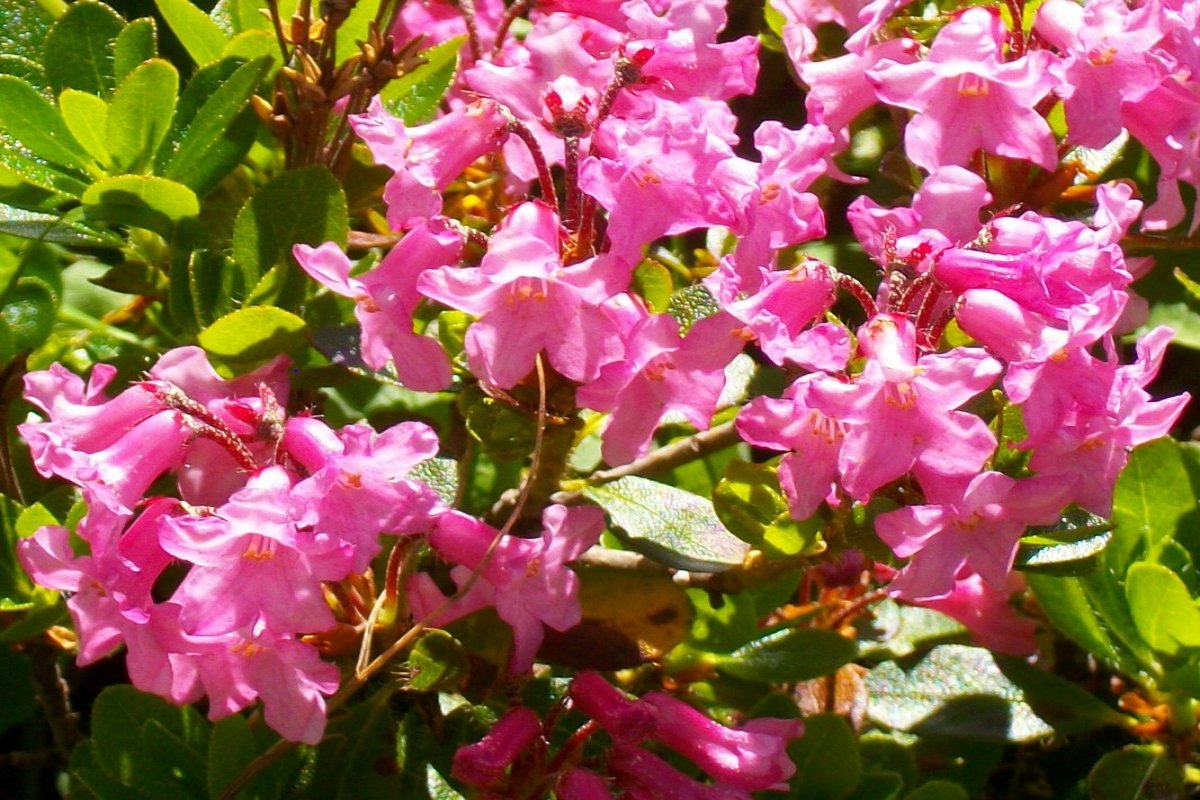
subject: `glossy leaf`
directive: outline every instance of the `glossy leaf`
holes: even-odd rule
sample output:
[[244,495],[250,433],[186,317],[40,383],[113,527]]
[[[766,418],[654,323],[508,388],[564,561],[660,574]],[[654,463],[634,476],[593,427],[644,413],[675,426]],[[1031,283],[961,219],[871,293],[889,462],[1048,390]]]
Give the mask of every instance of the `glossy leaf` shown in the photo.
[[606,511],[628,545],[668,566],[700,572],[717,572],[741,564],[750,547],[730,533],[721,523],[707,499],[668,485],[630,475],[607,484],[584,488],[583,493]]
[[155,0],[155,4],[164,19],[197,65],[203,66],[219,59],[227,39],[226,35],[207,14],[187,0]]
[[108,163],[110,156],[106,139],[106,128],[109,106],[103,99],[93,94],[73,89],[65,89],[58,98],[60,112],[67,127],[75,139],[92,158],[103,165]]
[[47,35],[44,47],[45,56],[44,61],[47,80],[56,93],[65,88],[72,88],[107,97],[116,86],[112,49],[115,41],[124,28],[124,20],[109,7],[99,2],[78,2],[72,4]]
[[774,466],[734,460],[726,465],[724,477],[712,491],[714,509],[724,525],[739,538],[770,556],[788,556],[819,553],[825,546],[820,534],[821,520],[798,522],[792,519],[785,496],[780,488]]
[[1154,745],[1139,745],[1108,753],[1099,760],[1088,775],[1087,786],[1089,800],[1164,800],[1168,798],[1180,798],[1185,796],[1182,770],[1161,747]]
[[306,323],[300,318],[282,309],[268,306],[250,306],[235,311],[219,319],[199,334],[199,343],[206,351],[226,361],[245,362],[266,359],[280,353],[296,351],[305,345]]
[[868,715],[877,724],[922,735],[960,737],[985,741],[1024,742],[1053,734],[1053,727],[1037,715],[1025,700],[1021,689],[1003,673],[992,654],[985,649],[958,645],[942,645],[933,649],[907,670],[894,662],[885,662],[871,670],[866,679],[869,694]]
[[425,63],[386,86],[380,96],[388,110],[400,117],[408,126],[427,121],[434,113],[453,80],[458,66],[458,54],[466,40],[466,36],[457,36],[419,53]]
[[35,239],[52,243],[85,247],[108,246],[120,246],[121,238],[105,231],[99,231],[85,224],[73,212],[63,216],[32,212],[0,204],[0,232],[31,239]]
[[1200,509],[1197,505],[1197,489],[1200,485],[1200,446],[1195,443],[1182,443],[1166,438],[1143,445],[1134,450],[1115,487],[1113,508],[1114,538],[1110,546],[1111,558],[1106,562],[1121,575],[1135,557],[1152,558],[1160,543],[1172,538],[1193,552],[1200,552]]
[[1060,523],[1052,527],[1035,529],[1021,539],[1015,560],[1014,567],[1025,572],[1044,572],[1054,574],[1083,574],[1093,571],[1098,563],[1096,558],[1107,546],[1112,537],[1112,526],[1102,518],[1084,511],[1076,509],[1065,513]]
[[1150,563],[1136,563],[1130,568],[1126,578],[1125,589],[1133,619],[1140,634],[1153,649],[1168,656],[1178,655],[1182,649],[1200,648],[1200,611],[1181,578],[1166,566]]
[[194,193],[182,184],[159,177],[124,175],[98,180],[83,194],[84,213],[89,220],[122,224],[154,231],[169,239],[179,223],[199,215],[199,203]]
[[583,617],[579,624],[563,632],[547,628],[539,657],[556,664],[573,667],[612,670],[629,668],[660,659],[685,638],[695,615],[687,593],[663,573],[641,572],[578,564],[575,568],[580,580],[579,601]]
[[123,172],[139,172],[150,162],[159,145],[166,136],[173,115],[178,89],[178,72],[167,61],[152,59],[135,68],[118,86],[110,104],[106,124],[109,149],[116,167]]
[[251,147],[259,121],[246,103],[270,67],[271,59],[261,58],[246,63],[230,60],[221,61],[194,76],[181,96],[175,118],[166,142],[156,158],[157,170],[163,175],[191,187],[200,197],[208,194],[242,159]]
[[43,53],[43,43],[54,22],[53,17],[41,4],[24,0],[0,0],[0,53],[8,54],[40,63]]
[[113,53],[113,64],[115,80],[118,84],[130,73],[141,64],[157,55],[157,32],[154,18],[146,17],[131,21],[116,38]]
[[35,89],[23,80],[10,75],[0,75],[0,127],[27,148],[35,155],[60,165],[84,168],[89,162],[88,154],[71,133],[58,110]]
[[452,691],[469,671],[468,654],[460,642],[444,631],[434,629],[425,632],[412,647],[406,663],[407,689],[415,691]]
[[234,227],[233,252],[235,260],[260,276],[274,266],[290,258],[292,247],[299,242],[316,246],[330,240],[345,247],[348,231],[348,214],[344,195],[338,182],[324,166],[312,166],[281,174],[257,192],[238,214]]
[[764,683],[792,683],[829,675],[856,657],[858,650],[855,642],[833,631],[821,629],[793,628],[775,632],[746,644],[729,654],[715,656],[715,664],[719,670],[739,678]]

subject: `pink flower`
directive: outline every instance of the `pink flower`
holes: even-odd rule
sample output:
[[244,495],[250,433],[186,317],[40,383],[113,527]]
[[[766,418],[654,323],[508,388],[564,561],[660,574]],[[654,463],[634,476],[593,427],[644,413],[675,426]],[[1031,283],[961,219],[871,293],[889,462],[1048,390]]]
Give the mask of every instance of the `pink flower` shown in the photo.
[[221,507],[205,514],[164,519],[160,529],[159,540],[167,552],[194,565],[172,597],[185,608],[183,622],[191,634],[220,635],[256,624],[260,620],[278,633],[317,632],[333,627],[335,621],[323,593],[320,581],[339,580],[347,576],[354,561],[355,546],[327,533],[302,530],[291,495],[292,479],[282,467],[274,466],[259,472]]
[[444,268],[427,270],[418,281],[418,289],[428,297],[479,317],[467,331],[466,348],[469,362],[476,375],[499,388],[510,388],[532,371],[537,354],[544,351],[555,371],[579,383],[594,379],[603,364],[620,357],[620,341],[614,326],[598,306],[614,294],[619,278],[589,261],[567,267],[561,261],[558,215],[538,202],[527,202],[514,208],[494,235],[479,268]]
[[711,776],[727,786],[753,791],[787,789],[786,782],[795,772],[795,767],[786,750],[788,740],[801,736],[804,730],[803,721],[768,718],[754,719],[736,728],[722,726],[700,711],[669,695],[658,692],[649,692],[641,700],[656,711],[656,724],[653,738],[686,757]]
[[455,110],[428,124],[409,128],[398,118],[385,111],[381,101],[376,96],[367,113],[351,117],[352,128],[368,145],[377,163],[391,168],[395,173],[384,189],[388,223],[394,230],[403,230],[418,224],[440,213],[442,206],[441,194],[475,159],[499,149],[508,136],[508,121],[494,102],[480,101]]
[[1033,109],[1056,83],[1048,71],[1054,58],[1048,51],[1034,51],[1013,61],[1000,61],[1005,32],[998,13],[986,8],[969,8],[939,32],[925,61],[906,65],[884,60],[866,73],[881,101],[916,111],[905,132],[905,149],[913,162],[929,171],[945,165],[966,165],[977,150],[1031,161],[1049,171],[1058,161],[1054,136],[1047,122]]
[[526,707],[514,707],[504,714],[481,741],[461,747],[454,754],[452,772],[454,777],[472,787],[486,788],[498,782],[515,760],[533,744],[542,734],[541,719],[534,711]]
[[995,447],[996,441],[982,419],[955,409],[991,385],[1001,372],[1001,365],[978,348],[957,348],[949,352],[916,358],[915,331],[909,319],[882,314],[868,321],[859,331],[859,344],[869,358],[861,373],[848,383],[827,377],[813,383],[805,399],[810,405],[846,426],[845,439],[839,452],[838,467],[843,487],[854,499],[865,500],[873,491],[915,468],[922,483],[977,473]]
[[744,340],[737,335],[733,319],[725,315],[712,316],[697,322],[685,337],[680,337],[676,320],[668,314],[648,316],[629,332],[624,359],[605,365],[596,381],[581,387],[577,401],[585,407],[614,413],[603,435],[603,456],[612,465],[628,463],[647,452],[654,432],[664,415],[672,411],[680,412],[695,428],[707,429],[725,381],[723,369],[744,346]]
[[1071,499],[1074,482],[1066,479],[1039,477],[1017,480],[995,472],[986,471],[974,477],[962,490],[945,492],[948,486],[939,486],[931,498],[933,504],[908,506],[880,515],[875,522],[876,532],[898,557],[912,559],[891,583],[893,593],[907,600],[922,601],[945,597],[954,591],[956,575],[965,567],[996,587],[1003,587],[1011,570],[1019,539],[1029,525],[1047,525],[1056,522]]
[[955,578],[953,590],[947,596],[914,602],[915,604],[939,611],[955,619],[968,628],[973,638],[979,645],[1000,653],[1022,656],[1035,652],[1037,645],[1034,635],[1037,626],[1034,620],[1019,615],[1012,605],[1012,596],[1021,594],[1025,584],[1019,572],[1010,573],[1005,583],[999,589],[964,567]]
[[661,758],[639,747],[617,745],[610,750],[608,756],[608,767],[618,786],[624,790],[624,796],[634,800],[659,800],[666,797],[675,800],[750,800],[750,793],[745,790],[727,786],[704,784],[684,774]]
[[449,359],[436,339],[415,333],[413,329],[413,315],[422,298],[416,284],[423,271],[456,263],[461,255],[462,237],[445,225],[431,223],[415,227],[370,271],[358,277],[350,278],[351,262],[336,244],[328,242],[316,248],[301,244],[295,246],[294,254],[300,266],[316,280],[337,294],[356,300],[355,315],[362,327],[362,350],[364,363],[375,369],[382,369],[391,361],[401,382],[417,391],[436,391],[446,388],[452,379]]
[[[451,573],[460,586],[465,584],[473,570],[480,570],[480,580],[441,617],[434,620],[434,624],[444,624],[486,606],[494,606],[499,616],[513,628],[514,644],[509,668],[512,673],[521,673],[530,667],[543,637],[543,624],[562,632],[579,623],[578,578],[566,565],[597,541],[604,528],[604,515],[598,508],[586,506],[568,507],[553,505],[543,511],[543,534],[541,540],[502,536],[486,564],[484,558],[499,533],[489,525],[458,511],[451,511],[440,517],[428,540],[438,555],[459,566]],[[444,599],[423,573],[410,584],[410,599],[416,616],[431,613]]]

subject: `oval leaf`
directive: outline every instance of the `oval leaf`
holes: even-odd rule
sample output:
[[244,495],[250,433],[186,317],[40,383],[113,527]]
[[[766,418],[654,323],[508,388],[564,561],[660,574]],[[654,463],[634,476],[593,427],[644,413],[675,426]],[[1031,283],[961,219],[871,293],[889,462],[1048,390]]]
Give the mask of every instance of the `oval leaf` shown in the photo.
[[46,79],[56,94],[65,88],[73,88],[106,97],[115,87],[116,82],[112,54],[113,43],[125,27],[124,20],[109,7],[100,2],[77,2],[72,4],[47,35],[44,46],[45,56],[41,62],[45,65]]
[[16,139],[35,155],[57,164],[85,168],[89,162],[88,154],[71,133],[58,110],[35,89],[23,80],[9,75],[0,75],[0,127]]
[[730,654],[717,656],[714,662],[719,670],[742,679],[765,683],[789,683],[807,680],[831,674],[857,656],[857,646],[855,642],[829,630],[819,629],[794,628],[773,633],[742,646]]
[[178,92],[178,73],[172,65],[163,60],[151,59],[138,66],[119,85],[110,104],[106,124],[109,150],[117,169],[127,172],[139,172],[147,165],[169,130]]
[[199,67],[203,66],[219,59],[228,37],[207,14],[187,0],[155,0],[155,4],[170,28]]
[[155,56],[157,52],[157,37],[155,24],[153,18],[147,17],[134,20],[122,30],[115,41],[113,58],[115,78],[118,84],[139,65]]
[[584,488],[583,494],[603,508],[622,532],[621,536],[631,547],[671,567],[700,572],[718,572],[741,564],[750,547],[731,534],[718,520],[710,501],[692,493],[644,478],[629,476],[603,485]]
[[170,239],[177,223],[199,215],[199,201],[191,190],[181,184],[160,177],[125,175],[105,179],[94,183],[83,195],[84,213],[90,219],[133,226],[157,232]]
[[1162,798],[1180,798],[1185,796],[1182,770],[1159,746],[1145,745],[1129,747],[1120,751],[1108,753],[1097,762],[1087,779],[1088,797],[1092,800],[1158,800]]
[[858,783],[862,769],[862,765],[855,733],[843,717],[833,714],[820,714],[806,717],[804,735],[788,746],[788,753],[797,768],[792,784],[802,787],[802,795],[805,800],[840,800],[848,795]]
[[300,318],[282,309],[266,306],[252,306],[237,310],[219,319],[199,334],[199,344],[213,355],[230,362],[243,362],[267,359],[279,353],[293,351],[305,344],[306,323]]
[[894,662],[885,662],[871,670],[865,681],[869,695],[868,716],[878,724],[923,735],[935,735],[991,741],[1022,742],[1050,735],[1055,730],[1025,702],[1021,689],[1003,673],[990,652],[984,649],[959,645],[945,645],[934,648],[907,671]]
[[1181,649],[1200,647],[1200,612],[1181,578],[1164,565],[1143,562],[1134,564],[1127,573],[1125,590],[1131,612],[1139,633],[1154,650],[1169,656],[1178,655]]
[[105,139],[108,104],[101,98],[93,94],[73,89],[65,89],[58,98],[60,112],[69,131],[91,157],[101,164],[107,164],[109,159],[108,146]]

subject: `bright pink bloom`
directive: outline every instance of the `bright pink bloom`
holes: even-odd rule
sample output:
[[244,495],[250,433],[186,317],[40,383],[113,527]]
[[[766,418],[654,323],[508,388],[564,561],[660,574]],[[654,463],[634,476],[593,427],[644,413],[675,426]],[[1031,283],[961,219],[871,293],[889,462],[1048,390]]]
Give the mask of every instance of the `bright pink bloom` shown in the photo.
[[1013,61],[1000,61],[1006,31],[997,11],[977,7],[968,9],[939,32],[925,61],[907,65],[884,60],[866,73],[881,101],[916,111],[905,132],[906,151],[914,163],[930,171],[944,165],[966,165],[977,150],[1031,161],[1049,171],[1058,161],[1054,135],[1045,120],[1033,109],[1056,85],[1048,70],[1055,57],[1047,51],[1034,51]]
[[751,800],[750,792],[729,786],[704,784],[684,774],[661,758],[639,747],[616,745],[608,752],[608,767],[617,784],[625,793],[621,796],[634,800],[660,800],[665,797],[674,800]]
[[1019,572],[1010,573],[1004,585],[999,589],[965,568],[955,578],[953,591],[944,597],[920,601],[915,604],[944,613],[967,627],[976,643],[993,651],[1010,655],[1025,656],[1035,651],[1037,644],[1034,636],[1037,626],[1033,619],[1019,615],[1012,604],[1012,598],[1024,592],[1024,582]]
[[614,294],[621,277],[596,266],[593,260],[565,267],[561,259],[558,214],[539,202],[528,202],[515,207],[492,237],[490,247],[479,268],[446,268],[426,270],[418,280],[418,289],[428,297],[479,317],[468,329],[465,346],[471,368],[479,378],[501,388],[511,388],[533,369],[537,354],[544,351],[555,371],[581,383],[595,378],[603,364],[620,357],[620,341],[615,327],[598,306]]
[[1102,148],[1122,132],[1121,107],[1124,102],[1137,102],[1169,72],[1165,60],[1152,49],[1164,36],[1163,6],[1158,3],[1149,3],[1133,10],[1122,0],[1092,0],[1083,7],[1070,0],[1050,0],[1039,8],[1035,28],[1038,34],[1055,46],[1066,58],[1051,65],[1051,70],[1061,83],[1057,91],[1064,101],[1070,143],[1092,148]]
[[440,213],[442,206],[441,193],[473,162],[482,156],[498,150],[508,136],[508,121],[495,103],[482,101],[455,110],[428,124],[407,129],[402,120],[389,114],[376,96],[367,113],[351,117],[351,126],[368,146],[377,163],[391,168],[395,173],[384,189],[388,223],[394,230],[404,230]]
[[682,414],[689,423],[700,429],[708,428],[725,381],[724,369],[744,345],[733,319],[726,315],[716,315],[697,322],[685,337],[680,338],[677,320],[666,314],[648,316],[629,332],[624,358],[606,365],[596,380],[582,387],[578,393],[578,402],[584,407],[614,413],[603,435],[603,456],[610,465],[626,464],[647,452],[654,432],[664,415],[672,411]]
[[486,788],[498,782],[516,759],[542,735],[541,719],[534,711],[526,707],[515,707],[506,712],[480,741],[458,748],[453,757],[452,773],[454,777],[472,787]]
[[612,800],[612,795],[609,791],[605,780],[597,774],[588,770],[577,767],[572,767],[563,774],[558,783],[555,790],[556,797],[574,800]]
[[311,474],[294,486],[290,496],[311,515],[313,528],[341,538],[355,547],[353,572],[362,572],[381,549],[379,533],[411,534],[426,531],[446,506],[427,485],[407,477],[414,467],[438,454],[438,440],[433,430],[420,422],[403,422],[378,434],[366,424],[349,425],[337,433],[313,417],[293,417],[288,421],[283,440],[284,448]]
[[847,426],[838,464],[842,486],[854,499],[865,500],[873,491],[915,468],[922,483],[977,473],[994,449],[996,441],[981,418],[954,410],[992,384],[1001,371],[1001,365],[978,348],[957,348],[949,352],[916,358],[915,331],[909,319],[882,314],[868,321],[859,331],[859,343],[868,358],[863,371],[848,383],[827,377],[813,383],[806,398],[810,405]]
[[452,379],[449,359],[436,339],[415,333],[413,329],[413,315],[422,298],[417,289],[418,280],[423,271],[453,264],[459,260],[462,248],[462,236],[443,224],[431,223],[413,228],[370,272],[350,278],[351,261],[332,241],[315,248],[301,244],[295,246],[294,254],[299,264],[312,277],[335,293],[356,300],[355,315],[362,327],[362,353],[364,362],[374,369],[381,369],[391,362],[400,381],[410,388],[420,391],[436,391],[446,388]]
[[[461,587],[474,570],[481,569],[481,579],[442,616],[433,621],[442,625],[486,606],[494,606],[499,616],[513,628],[514,642],[509,671],[520,674],[530,667],[544,635],[543,624],[562,632],[579,623],[578,578],[566,565],[597,542],[604,527],[604,515],[598,508],[586,506],[568,507],[553,505],[543,511],[543,534],[541,540],[503,536],[486,564],[484,558],[499,533],[489,525],[456,510],[441,516],[429,537],[430,544],[439,555],[458,566],[451,573]],[[435,610],[444,599],[424,574],[420,574],[410,584],[410,600],[416,615],[422,616]]]
[[753,719],[737,728],[725,727],[677,698],[658,692],[650,692],[640,700],[656,711],[656,723],[653,738],[686,757],[715,779],[728,786],[753,791],[786,789],[786,781],[795,773],[795,766],[786,752],[787,741],[804,733],[803,721],[768,718]]
[[1056,523],[1071,497],[1074,482],[1064,479],[1040,477],[1018,480],[996,472],[985,471],[974,477],[961,491],[935,492],[929,505],[907,506],[881,515],[875,519],[876,532],[898,557],[912,559],[891,583],[892,592],[906,600],[924,601],[948,596],[955,588],[955,576],[965,567],[997,588],[1003,587],[1011,570],[1019,539],[1029,525],[1047,525]]
[[261,698],[265,722],[285,739],[313,745],[320,743],[326,723],[325,696],[333,694],[338,689],[339,675],[336,665],[322,661],[316,648],[288,636],[281,636],[260,627],[250,630],[235,631],[218,637],[186,636],[195,657],[199,679],[208,697],[210,720],[216,721],[237,712]]
[[291,499],[292,478],[280,467],[269,467],[256,475],[224,505],[210,513],[164,519],[158,536],[165,551],[194,565],[172,597],[185,608],[183,621],[190,633],[201,635],[224,634],[262,622],[278,633],[317,632],[333,627],[335,621],[321,589],[321,581],[344,579],[349,572],[355,557],[354,545],[326,533],[301,530],[295,502]]
[[823,379],[815,375],[803,377],[789,388],[783,399],[756,397],[747,404],[738,415],[736,425],[740,437],[750,444],[775,450],[791,451],[784,455],[778,468],[778,477],[793,519],[802,520],[810,518],[826,499],[834,496],[840,450],[845,436],[845,425],[809,405],[807,398],[814,381]]
[[596,672],[589,670],[580,671],[572,680],[569,691],[575,709],[597,721],[611,737],[620,744],[635,745],[652,735],[656,728],[657,715],[652,707],[639,700],[630,698]]

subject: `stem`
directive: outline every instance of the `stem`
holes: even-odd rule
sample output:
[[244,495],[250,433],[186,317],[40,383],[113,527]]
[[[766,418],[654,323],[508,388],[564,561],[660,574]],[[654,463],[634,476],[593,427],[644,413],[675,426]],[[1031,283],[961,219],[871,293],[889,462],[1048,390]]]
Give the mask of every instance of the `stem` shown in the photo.
[[58,651],[47,644],[37,642],[29,644],[28,652],[31,661],[37,702],[42,708],[51,729],[52,737],[64,764],[68,763],[73,746],[82,738],[76,723],[77,719],[70,707],[68,687],[62,676]]
[[134,345],[148,352],[158,352],[155,348],[145,342],[134,334],[111,325],[67,305],[62,305],[58,311],[58,317],[60,321],[80,326],[91,332],[111,337],[125,343]]
[[504,41],[513,22],[531,6],[532,0],[516,0],[512,5],[508,6],[497,27],[496,38],[492,50],[492,60],[496,63],[501,54]]
[[848,292],[861,306],[869,319],[877,315],[877,308],[874,300],[866,288],[858,281],[851,276],[834,270],[835,281],[838,286]]
[[580,194],[578,188],[579,160],[579,151],[580,139],[575,136],[564,137],[564,181],[565,207],[562,211],[562,224],[569,230],[576,230],[579,223],[580,205]]
[[480,60],[482,56],[482,48],[475,11],[474,0],[458,0],[458,7],[462,13],[467,31],[470,49],[474,60]]
[[553,180],[544,153],[530,129],[515,117],[506,109],[502,109],[508,120],[508,126],[510,131],[518,136],[526,145],[534,162],[538,174],[540,187],[543,200],[557,210],[559,205]]

